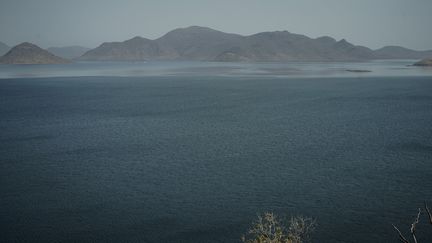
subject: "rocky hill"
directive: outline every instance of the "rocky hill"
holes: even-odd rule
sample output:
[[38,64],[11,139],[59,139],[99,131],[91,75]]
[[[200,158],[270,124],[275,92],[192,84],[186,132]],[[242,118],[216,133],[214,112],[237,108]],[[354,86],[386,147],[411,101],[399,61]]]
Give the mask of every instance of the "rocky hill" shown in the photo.
[[414,65],[417,66],[425,66],[432,67],[432,58],[427,58],[429,59],[424,59],[420,61],[415,63]]
[[25,42],[14,47],[8,52],[0,58],[0,63],[5,64],[59,64],[68,63],[69,61],[65,59],[58,57],[43,49],[31,43]]

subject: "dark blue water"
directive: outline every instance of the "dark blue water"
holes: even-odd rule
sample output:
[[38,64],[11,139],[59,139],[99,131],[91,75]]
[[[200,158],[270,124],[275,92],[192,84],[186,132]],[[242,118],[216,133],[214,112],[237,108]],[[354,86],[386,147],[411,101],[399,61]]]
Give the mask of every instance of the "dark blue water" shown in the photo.
[[[318,226],[314,236],[314,242],[397,242],[391,223],[406,231],[424,199],[432,202],[432,77],[373,78],[302,78],[180,77],[79,77],[74,78],[29,78],[0,80],[0,242],[238,242],[258,213],[268,211],[287,216],[300,214],[316,218]],[[418,230],[420,239],[428,243],[432,238],[432,229],[423,215]]]

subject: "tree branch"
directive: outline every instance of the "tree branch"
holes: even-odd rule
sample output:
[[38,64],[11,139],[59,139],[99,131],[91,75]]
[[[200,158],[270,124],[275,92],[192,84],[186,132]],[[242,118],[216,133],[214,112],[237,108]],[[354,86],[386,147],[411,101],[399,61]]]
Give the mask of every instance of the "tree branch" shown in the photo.
[[414,221],[411,225],[410,231],[414,241],[414,243],[417,243],[417,240],[415,235],[416,227],[416,226],[419,222],[419,218],[421,213],[421,209],[419,207],[417,216]]
[[424,202],[424,206],[426,211],[428,215],[430,224],[432,224],[432,215],[430,211],[426,202],[425,200]]
[[403,235],[398,228],[394,225],[393,226],[394,228],[398,233],[400,241],[406,243],[410,243]]

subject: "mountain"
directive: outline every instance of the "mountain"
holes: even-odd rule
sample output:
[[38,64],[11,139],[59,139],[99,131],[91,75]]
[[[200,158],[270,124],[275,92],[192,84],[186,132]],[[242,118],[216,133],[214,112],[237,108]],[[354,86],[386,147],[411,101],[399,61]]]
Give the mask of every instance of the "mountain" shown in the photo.
[[429,59],[424,59],[420,61],[413,64],[415,66],[425,66],[432,67],[432,58],[427,58]]
[[417,51],[398,46],[387,46],[382,48],[375,51],[376,57],[376,58],[383,59],[421,59],[425,58],[432,57],[432,50],[426,51]]
[[401,53],[393,57],[391,48],[385,48],[375,51],[363,46],[356,46],[343,39],[339,41],[327,36],[321,37],[315,39],[285,31],[263,32],[248,36],[226,33],[204,27],[193,26],[185,28],[174,29],[158,39],[152,40],[141,37],[136,37],[123,42],[116,42],[104,43],[98,47],[85,53],[79,60],[99,60],[124,61],[131,60],[135,61],[146,60],[188,60],[211,61],[356,61],[387,58],[413,58],[405,56],[415,51],[409,50],[405,53]]
[[345,40],[337,41],[329,37],[324,37],[313,39],[306,36],[290,33],[286,31],[265,32],[247,36],[226,33],[204,27],[193,26],[189,27],[176,29],[155,40],[138,37],[122,42],[104,43],[100,46],[88,52],[78,59],[85,60],[112,60],[116,61],[125,60],[189,60],[212,61],[306,61],[316,61],[361,60],[373,58],[373,51],[365,47],[355,46]]
[[141,37],[135,37],[129,40],[122,42],[114,42],[104,43],[98,47],[89,51],[79,58],[81,60],[97,60],[101,61],[106,60],[118,61],[125,60],[130,60],[134,61],[154,59],[157,60],[176,60],[180,59],[189,60],[212,60],[215,56],[226,48],[230,47],[231,44],[223,45],[227,43],[234,43],[242,36],[233,34],[229,34],[203,27],[193,26],[192,27],[173,30],[156,40],[152,40]]
[[4,54],[10,50],[10,47],[7,45],[1,42],[0,43],[0,56],[4,55]]
[[373,51],[365,47],[355,46],[345,40],[337,41],[329,37],[321,37],[316,39],[312,39],[306,36],[295,34],[285,31],[278,31],[274,32],[265,32],[245,37],[239,46],[233,46],[229,49],[219,54],[214,60],[219,61],[351,61],[368,59],[373,58]]
[[134,61],[152,59],[161,59],[165,57],[169,57],[171,54],[162,49],[159,46],[155,41],[140,37],[135,37],[131,39],[123,42],[107,42],[94,49],[88,51],[78,59],[83,60],[113,61],[118,61],[127,60]]
[[33,44],[26,42],[18,45],[14,47],[8,52],[0,58],[0,63],[5,64],[59,64],[68,63],[69,61],[65,59],[58,57],[43,49]]
[[86,52],[90,50],[91,48],[84,47],[80,46],[68,46],[64,47],[51,47],[46,50],[57,56],[67,59],[73,59],[81,56]]
[[234,45],[241,45],[243,38],[241,35],[225,33],[205,27],[196,26],[192,26],[187,28],[182,28],[176,29],[155,40],[158,45],[165,50],[168,50],[172,53],[176,53],[172,55],[175,59],[194,60],[203,60],[205,61],[212,60],[222,52],[230,48]]

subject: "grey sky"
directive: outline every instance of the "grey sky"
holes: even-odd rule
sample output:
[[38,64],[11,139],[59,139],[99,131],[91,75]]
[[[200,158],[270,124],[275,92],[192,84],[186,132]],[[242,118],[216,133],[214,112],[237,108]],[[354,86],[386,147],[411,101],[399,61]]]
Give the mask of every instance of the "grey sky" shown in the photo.
[[175,28],[193,25],[205,26],[223,31],[247,35],[264,31],[283,30],[315,37],[328,35],[338,39],[345,38],[352,43],[377,48],[387,45],[400,45],[415,49],[432,49],[432,0],[261,0],[103,0],[0,0],[0,41],[13,45],[25,41],[30,41],[43,47],[73,45],[80,45],[94,47],[105,41],[122,41],[138,35],[153,39],[158,37]]

